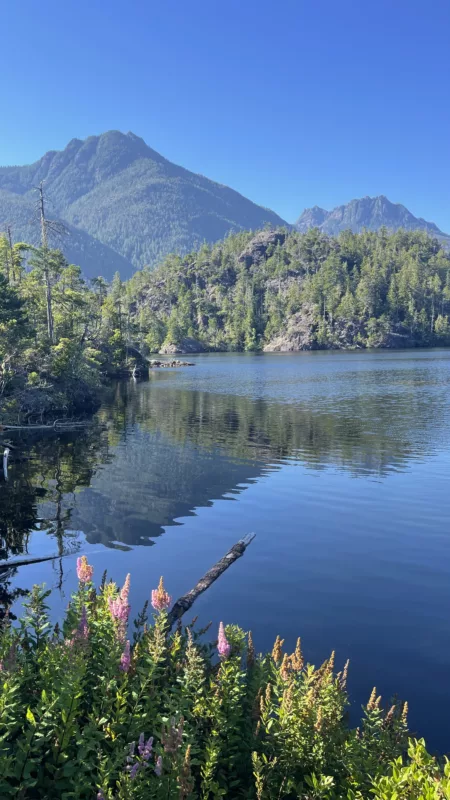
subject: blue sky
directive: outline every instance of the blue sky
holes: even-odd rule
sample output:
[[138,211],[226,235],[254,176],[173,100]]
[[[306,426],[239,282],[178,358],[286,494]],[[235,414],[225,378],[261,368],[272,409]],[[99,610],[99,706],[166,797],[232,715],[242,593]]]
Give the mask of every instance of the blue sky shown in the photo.
[[228,185],[292,222],[306,206],[318,205],[328,208],[364,195],[384,194],[450,232],[450,0],[194,0],[41,0],[4,0],[2,7],[2,46],[0,50],[0,164],[28,163],[40,157],[46,150],[63,148],[72,137],[83,138],[109,129],[132,130],[167,158]]

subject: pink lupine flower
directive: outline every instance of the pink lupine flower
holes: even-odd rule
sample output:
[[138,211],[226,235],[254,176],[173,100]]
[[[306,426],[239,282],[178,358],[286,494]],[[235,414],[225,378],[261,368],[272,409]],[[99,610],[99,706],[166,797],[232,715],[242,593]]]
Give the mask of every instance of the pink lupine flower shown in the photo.
[[223,622],[220,622],[219,628],[218,643],[218,651],[220,658],[225,659],[230,655],[231,650],[231,646],[226,637]]
[[161,776],[162,772],[162,768],[163,760],[162,762],[162,757],[161,755],[157,757],[156,764],[154,770],[155,774],[159,777]]
[[120,669],[124,672],[128,672],[131,664],[130,645],[129,639],[127,640],[124,650],[121,657],[120,664]]
[[171,598],[164,588],[163,577],[161,577],[159,584],[157,589],[152,590],[152,597],[151,602],[154,609],[158,611],[162,611],[167,609],[171,604]]
[[124,604],[128,604],[128,599],[130,588],[130,584],[131,578],[130,573],[128,573],[125,580],[124,584],[120,593],[120,598]]
[[80,583],[86,583],[91,582],[94,570],[93,566],[88,564],[87,557],[84,555],[77,559],[77,575]]

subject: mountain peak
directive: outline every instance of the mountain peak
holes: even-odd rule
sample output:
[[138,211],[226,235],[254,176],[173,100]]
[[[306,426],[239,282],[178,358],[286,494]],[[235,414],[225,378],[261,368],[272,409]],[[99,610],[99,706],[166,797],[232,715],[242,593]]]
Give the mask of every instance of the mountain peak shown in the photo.
[[[123,278],[128,277],[135,268],[155,264],[170,252],[187,253],[205,241],[213,243],[233,231],[262,228],[267,224],[277,228],[286,224],[278,215],[257,205],[231,189],[173,164],[148,146],[142,138],[130,131],[109,130],[99,135],[72,139],[62,151],[49,151],[38,161],[29,166],[0,168],[0,190],[2,197],[3,218],[15,223],[15,236],[20,238],[28,212],[25,207],[34,199],[34,187],[44,179],[53,215],[67,224],[71,231],[80,231],[89,236],[79,237],[80,247],[78,262],[82,268],[88,263],[87,274],[98,274],[91,269],[96,256],[93,250],[94,241],[105,246],[103,252],[112,254],[111,268],[114,272],[114,252],[118,258]],[[83,246],[93,251],[93,258],[86,258]]]
[[414,230],[423,230],[433,235],[445,238],[447,234],[443,233],[436,225],[421,218],[417,218],[403,205],[399,203],[392,203],[384,194],[373,197],[367,196],[357,199],[328,211],[316,207],[305,209],[295,224],[297,230],[304,232],[312,227],[317,227],[329,235],[336,235],[341,231],[350,229],[354,232],[359,232],[364,229],[375,230],[385,227],[394,231],[399,229]]

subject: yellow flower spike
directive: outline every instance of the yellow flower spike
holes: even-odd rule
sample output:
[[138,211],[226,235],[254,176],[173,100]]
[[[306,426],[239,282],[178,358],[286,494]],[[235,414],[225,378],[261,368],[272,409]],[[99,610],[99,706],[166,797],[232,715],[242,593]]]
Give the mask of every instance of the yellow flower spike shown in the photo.
[[301,643],[301,639],[300,636],[297,640],[295,651],[291,657],[291,662],[292,668],[296,671],[302,671],[304,664],[304,660],[302,652]]
[[251,668],[254,664],[256,659],[255,658],[255,653],[252,634],[250,630],[248,634],[247,657],[247,668]]
[[408,702],[405,702],[403,706],[402,714],[401,716],[401,720],[404,725],[407,725],[408,721]]
[[341,687],[341,689],[345,689],[346,687],[347,680],[348,676],[349,664],[350,663],[349,659],[348,659],[345,664],[340,683]]
[[292,671],[291,664],[291,657],[285,654],[283,660],[280,670],[280,674],[283,680],[288,680],[290,676]]
[[376,694],[376,687],[374,687],[371,694],[369,701],[367,705],[367,710],[371,712],[374,708],[377,695]]
[[284,643],[284,639],[281,639],[279,635],[277,635],[272,652],[272,657],[275,663],[279,663],[282,659],[282,647]]

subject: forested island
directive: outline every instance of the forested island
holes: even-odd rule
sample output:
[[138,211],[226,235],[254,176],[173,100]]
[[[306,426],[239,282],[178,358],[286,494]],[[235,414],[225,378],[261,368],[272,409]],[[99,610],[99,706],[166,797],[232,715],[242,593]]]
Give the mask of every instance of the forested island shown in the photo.
[[343,232],[336,238],[315,229],[303,233],[283,229],[238,233],[183,257],[171,255],[156,269],[144,268],[124,283],[117,272],[110,285],[101,277],[86,282],[79,267],[68,263],[61,250],[48,247],[45,237],[41,247],[12,242],[7,235],[0,237],[0,393],[2,418],[30,422],[46,416],[95,408],[99,386],[113,377],[129,376],[135,369],[145,370],[150,354],[213,351],[289,351],[344,348],[437,346],[450,344],[450,256],[441,242],[422,231]]

